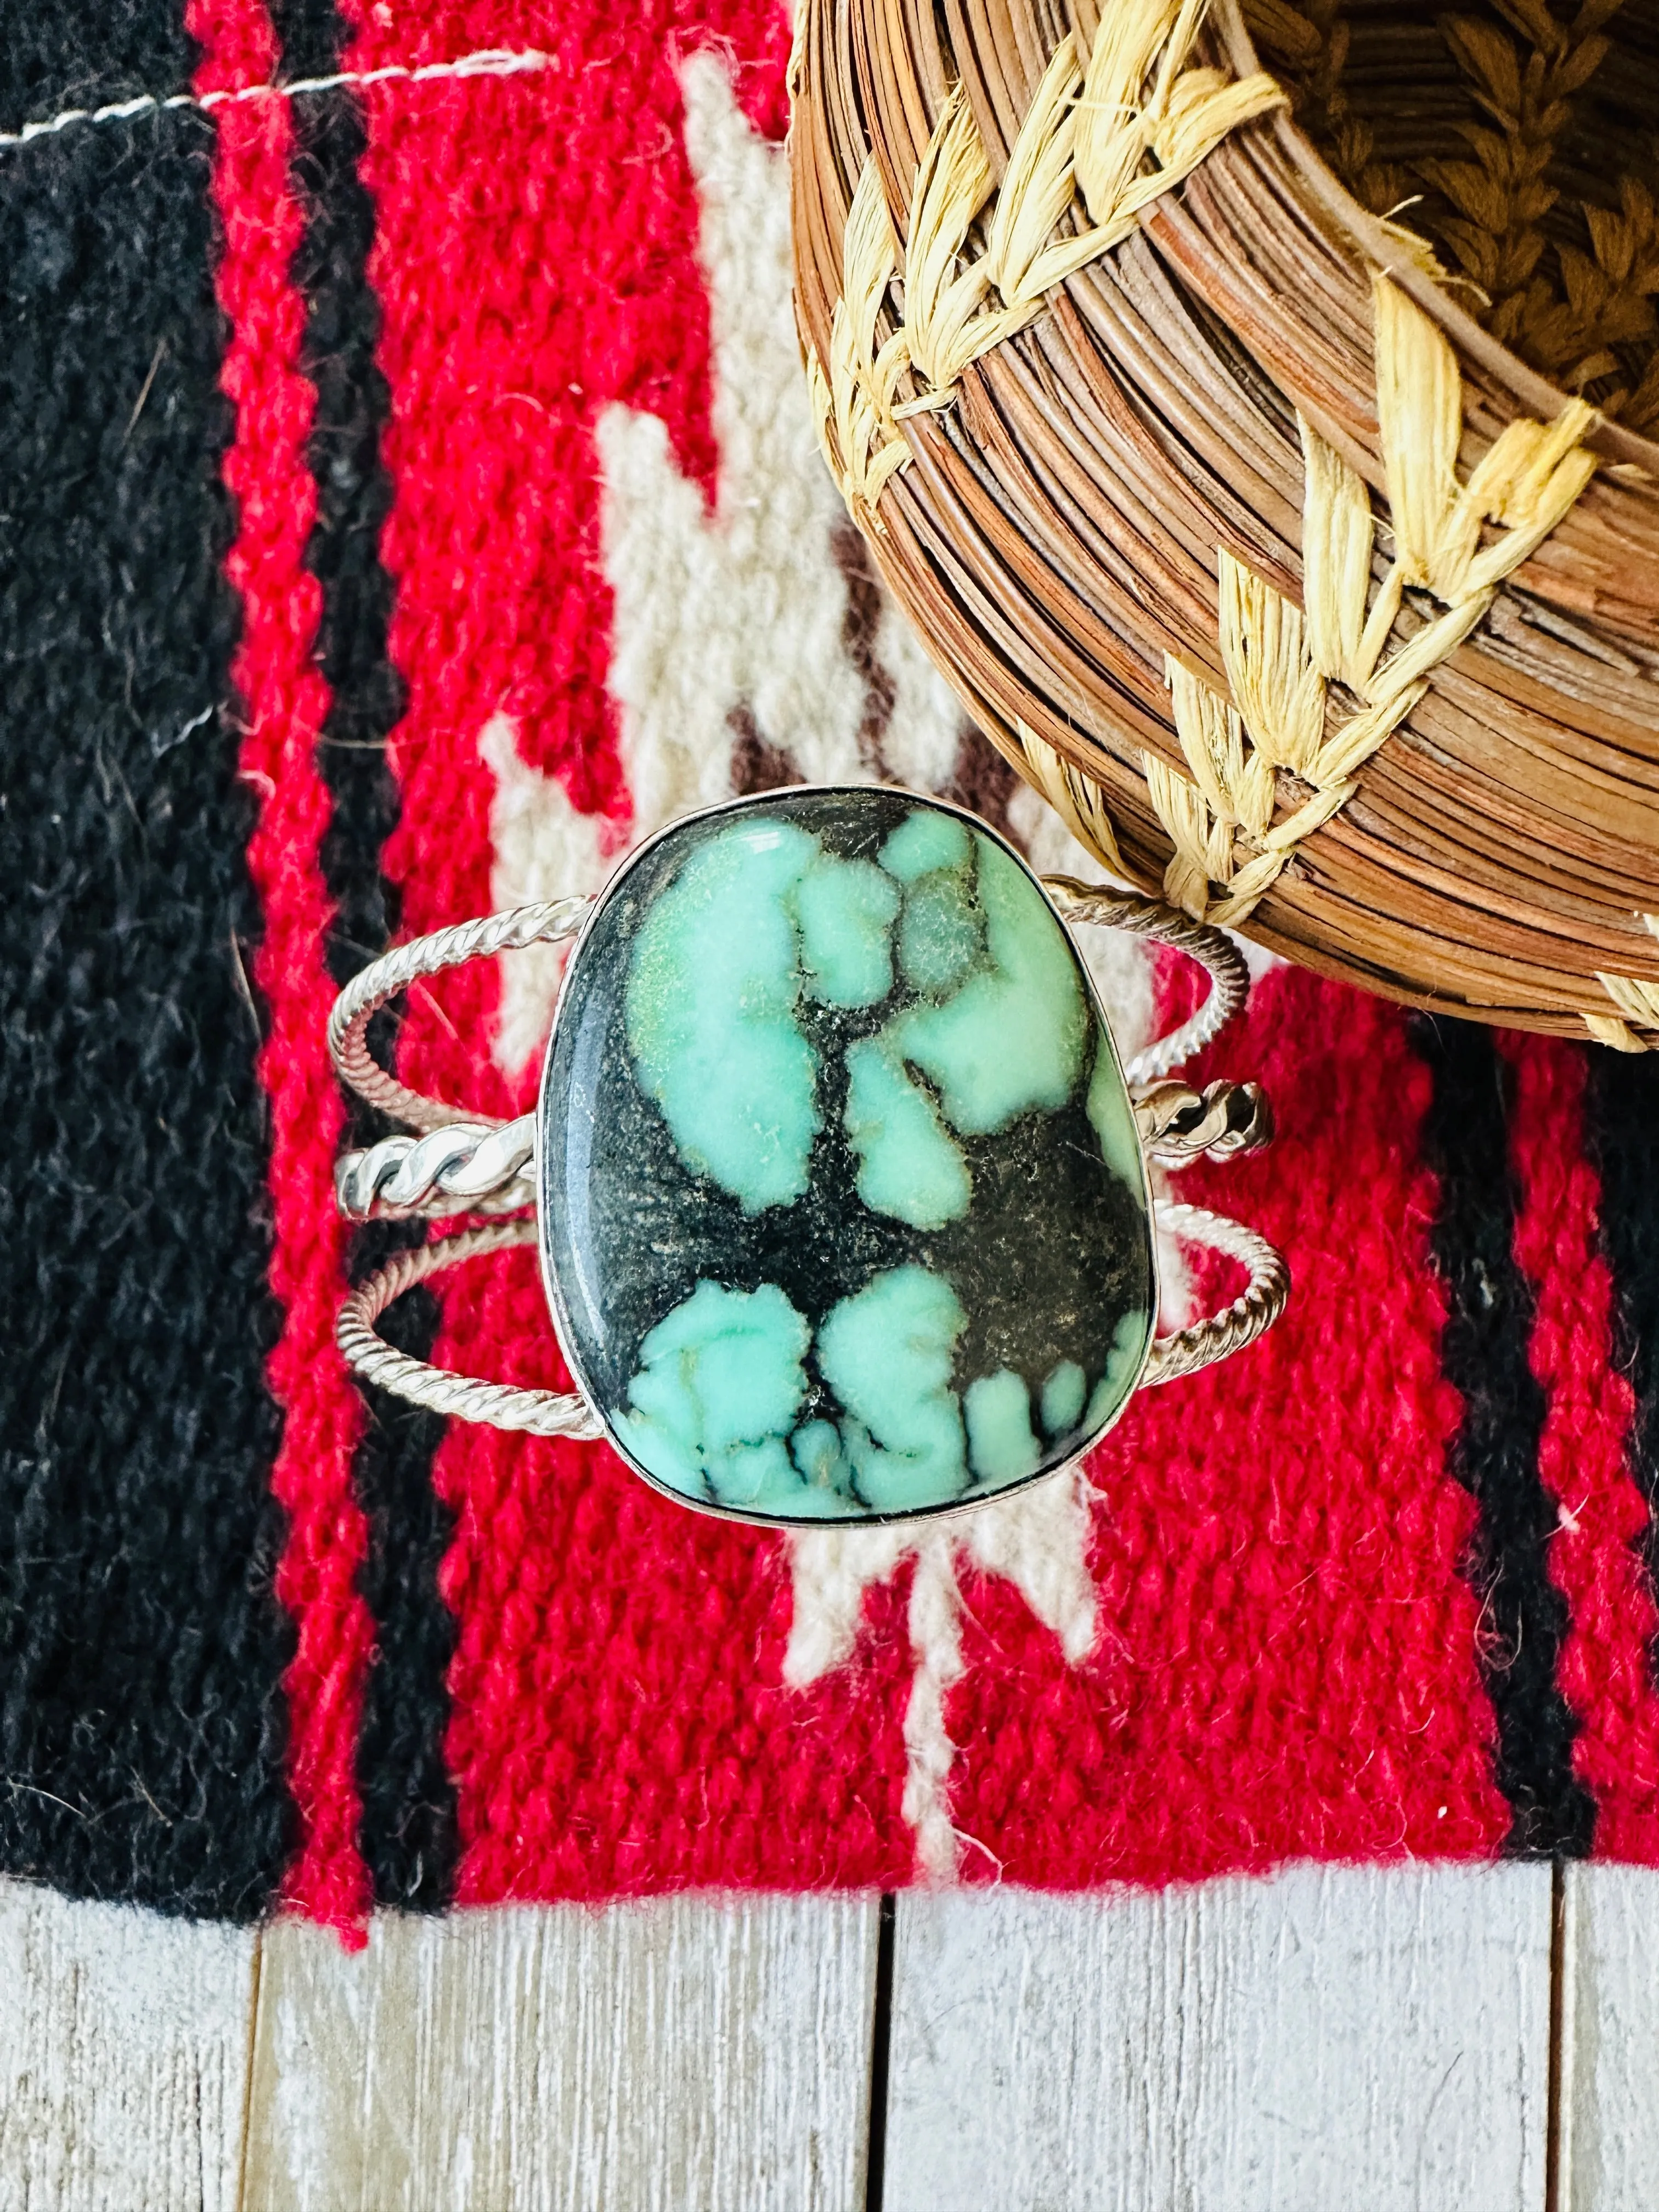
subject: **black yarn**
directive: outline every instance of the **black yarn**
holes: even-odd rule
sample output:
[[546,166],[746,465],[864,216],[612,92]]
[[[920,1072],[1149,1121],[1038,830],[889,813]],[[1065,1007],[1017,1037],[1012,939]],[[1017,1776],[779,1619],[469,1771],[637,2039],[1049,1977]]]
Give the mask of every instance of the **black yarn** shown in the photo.
[[[210,123],[186,110],[67,131],[0,155],[0,1865],[81,1894],[138,1900],[176,1912],[249,1917],[268,1903],[291,1844],[280,1680],[293,1640],[271,1587],[283,1526],[268,1486],[281,1425],[262,1375],[273,1340],[264,1104],[253,1066],[259,1024],[247,979],[258,918],[243,857],[251,823],[228,692],[236,604],[220,572],[233,521],[219,477],[231,416],[216,387],[224,337],[211,290]],[[167,86],[187,78],[191,58],[176,9],[98,3],[71,11],[6,10],[11,100]]]
[[[1652,1587],[1659,1589],[1659,1054],[1630,1055],[1589,1047],[1586,1103],[1586,1151],[1599,1172],[1601,1188],[1601,1237],[1614,1288],[1614,1364],[1629,1377],[1636,1401],[1629,1448],[1632,1472],[1649,1504],[1650,1517],[1639,1542]],[[1650,1653],[1650,1668],[1659,1684],[1659,1644]]]
[[187,91],[196,58],[195,46],[184,31],[184,4],[161,5],[152,0],[0,0],[0,130],[14,131],[32,122],[46,122],[70,108],[91,109],[144,94],[165,96]]
[[301,365],[318,389],[317,412],[307,453],[318,488],[319,508],[305,561],[323,587],[318,654],[333,697],[320,742],[319,760],[334,804],[321,854],[325,883],[337,909],[326,948],[331,973],[343,984],[386,947],[398,922],[397,890],[380,873],[380,854],[398,817],[398,790],[385,760],[385,742],[404,711],[403,688],[386,650],[396,586],[380,558],[380,535],[392,502],[392,483],[380,459],[380,440],[390,410],[390,390],[374,358],[380,313],[366,273],[374,230],[374,207],[356,171],[367,140],[352,91],[341,88],[295,100],[295,181],[307,222],[291,272],[306,299],[307,320]]
[[270,15],[280,44],[282,76],[288,81],[329,76],[338,70],[349,29],[341,18],[334,0],[271,0]]
[[[397,890],[380,873],[380,853],[398,817],[398,794],[383,748],[403,709],[403,691],[386,647],[395,588],[378,548],[392,490],[379,451],[391,399],[374,356],[380,313],[366,271],[375,231],[373,204],[357,172],[367,141],[356,94],[344,87],[295,99],[295,180],[306,220],[292,272],[308,307],[302,365],[319,391],[308,457],[318,484],[319,514],[305,557],[323,587],[319,655],[333,695],[319,752],[333,808],[320,859],[337,914],[326,951],[334,980],[343,984],[390,942],[399,921]],[[432,1463],[446,1424],[380,1391],[367,1392],[371,1418],[354,1466],[355,1487],[369,1525],[368,1554],[359,1583],[376,1624],[376,1654],[366,1681],[357,1771],[363,1807],[361,1843],[378,1900],[409,1909],[440,1910],[450,1901],[458,1850],[456,1796],[442,1756],[450,1705],[445,1685],[456,1628],[436,1583],[453,1521],[432,1489]],[[338,67],[344,32],[331,0],[289,0],[275,11],[287,76],[326,75]],[[414,1357],[429,1357],[440,1316],[434,1296],[412,1292],[389,1317],[387,1334]],[[357,1279],[422,1233],[416,1224],[368,1228],[354,1242],[351,1271]],[[367,1144],[385,1130],[354,1100],[351,1139]],[[377,1024],[373,1047],[388,1058],[393,1040],[390,1020]]]
[[[452,1900],[459,1844],[455,1789],[444,1760],[444,1739],[451,1708],[445,1680],[455,1643],[455,1620],[438,1593],[438,1573],[453,1534],[453,1516],[433,1492],[432,1464],[447,1423],[378,1390],[366,1389],[370,1418],[353,1466],[356,1492],[368,1522],[368,1551],[358,1584],[375,1620],[376,1650],[365,1684],[357,1770],[363,1808],[360,1842],[379,1902],[413,1911],[441,1911]],[[429,1358],[440,1321],[437,1300],[422,1287],[409,1293],[380,1325],[388,1340],[416,1358]],[[381,1229],[361,1239],[352,1273],[359,1279],[408,1238]]]
[[1443,1371],[1464,1397],[1465,1419],[1453,1453],[1454,1469],[1480,1509],[1465,1568],[1484,1609],[1476,1653],[1497,1721],[1496,1778],[1514,1816],[1506,1849],[1515,1856],[1587,1856],[1595,1829],[1595,1801],[1572,1772],[1571,1746],[1577,1728],[1557,1679],[1567,1618],[1566,1601],[1548,1578],[1545,1553],[1558,1516],[1538,1470],[1545,1399],[1528,1358],[1535,1303],[1514,1254],[1516,1196],[1508,1146],[1509,1071],[1486,1028],[1421,1016],[1412,1023],[1415,1045],[1434,1075],[1434,1096],[1424,1125],[1424,1154],[1440,1180],[1440,1205],[1432,1243],[1450,1298],[1442,1352]]

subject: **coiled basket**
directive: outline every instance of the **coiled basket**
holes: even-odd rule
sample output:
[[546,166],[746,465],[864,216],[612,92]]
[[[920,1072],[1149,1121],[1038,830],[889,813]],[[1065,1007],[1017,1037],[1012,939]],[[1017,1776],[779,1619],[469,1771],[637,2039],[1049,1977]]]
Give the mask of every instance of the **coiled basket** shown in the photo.
[[1462,15],[1401,0],[805,0],[790,74],[798,318],[824,453],[882,570],[979,724],[1115,873],[1314,967],[1405,1000],[1640,1051],[1659,1042],[1659,0],[1494,0]]

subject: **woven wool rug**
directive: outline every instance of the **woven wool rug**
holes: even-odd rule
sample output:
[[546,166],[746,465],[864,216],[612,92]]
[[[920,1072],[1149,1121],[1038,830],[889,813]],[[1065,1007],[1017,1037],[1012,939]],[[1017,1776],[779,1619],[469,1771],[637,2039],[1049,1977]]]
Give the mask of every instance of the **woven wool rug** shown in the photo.
[[[966,799],[1050,866],[1091,867],[969,729],[877,585],[814,448],[789,317],[782,16],[757,0],[150,0],[49,10],[0,7],[0,275],[5,301],[0,1118],[0,1866],[76,1892],[232,1917],[285,1905],[353,1929],[368,1910],[721,1886],[1158,1882],[1312,1856],[1659,1856],[1653,1487],[1659,1476],[1659,1062],[1414,1018],[1270,962],[1212,1070],[1266,1080],[1282,1133],[1262,1158],[1184,1176],[1181,1194],[1238,1212],[1285,1249],[1297,1285],[1288,1318],[1247,1356],[1143,1398],[1085,1470],[937,1529],[781,1536],[708,1522],[656,1498],[599,1447],[531,1442],[362,1401],[331,1344],[339,1294],[399,1232],[343,1233],[330,1174],[349,1118],[325,1066],[322,1025],[336,988],[396,936],[599,881],[628,845],[692,805],[799,779],[887,778]],[[413,993],[397,1048],[407,1080],[505,1113],[528,1100],[558,973],[537,952]],[[516,1253],[398,1310],[405,1347],[518,1381],[562,1380],[532,1261]],[[1097,956],[1126,1047],[1150,1036],[1181,981],[1108,942]],[[1223,1286],[1169,1253],[1171,1310]]]

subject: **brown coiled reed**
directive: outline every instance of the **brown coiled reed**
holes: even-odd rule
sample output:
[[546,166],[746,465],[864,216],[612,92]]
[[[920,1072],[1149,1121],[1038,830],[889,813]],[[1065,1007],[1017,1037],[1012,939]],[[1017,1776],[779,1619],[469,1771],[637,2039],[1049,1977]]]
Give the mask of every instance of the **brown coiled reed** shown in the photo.
[[1659,0],[1492,0],[1462,15],[1387,0],[805,0],[791,71],[798,317],[825,455],[886,577],[978,722],[1113,872],[1316,968],[1407,1001],[1638,1050],[1659,1044]]

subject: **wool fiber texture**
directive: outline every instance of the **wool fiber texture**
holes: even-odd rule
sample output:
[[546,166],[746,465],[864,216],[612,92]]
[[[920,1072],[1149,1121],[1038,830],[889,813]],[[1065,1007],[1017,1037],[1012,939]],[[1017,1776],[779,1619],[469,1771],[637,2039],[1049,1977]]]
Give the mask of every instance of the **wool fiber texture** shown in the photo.
[[[235,524],[223,477],[232,411],[218,386],[227,335],[214,295],[213,128],[197,112],[155,113],[126,131],[70,131],[10,150],[0,181],[7,520],[0,541],[4,901],[0,905],[0,1104],[15,1149],[0,1194],[0,1863],[80,1893],[240,1917],[265,1905],[287,1860],[295,1821],[283,1774],[287,1720],[276,1687],[295,1636],[271,1586],[284,1530],[269,1481],[281,1425],[263,1372],[275,1336],[268,1106],[256,1072],[260,1018],[246,983],[264,926],[246,851],[253,811],[240,781],[230,666],[239,611],[224,568]],[[26,119],[17,104],[187,83],[193,55],[182,21],[87,9],[49,45],[46,19],[8,10],[7,120]]]
[[[1050,869],[1091,865],[962,716],[883,589],[817,455],[789,307],[784,13],[763,0],[127,0],[49,12],[0,3],[0,249],[8,528],[0,538],[0,1867],[82,1893],[225,1917],[295,1908],[358,1937],[369,1911],[729,1887],[1165,1883],[1315,1857],[1659,1856],[1659,1061],[1423,1019],[1260,957],[1251,1008],[1197,1072],[1262,1079],[1280,1135],[1261,1157],[1163,1179],[1166,1194],[1238,1214],[1285,1249],[1296,1288],[1282,1323],[1234,1362],[1142,1396],[1085,1468],[936,1528],[761,1533],[693,1516],[629,1477],[605,1449],[448,1425],[356,1390],[331,1343],[340,1296],[408,1230],[347,1235],[332,1202],[337,1150],[380,1133],[331,1080],[323,1027],[334,991],[392,942],[508,903],[598,887],[629,847],[696,804],[805,780],[897,781],[971,804]],[[422,986],[376,1036],[407,1082],[501,1115],[530,1103],[561,969],[541,949]],[[502,1380],[564,1383],[532,1255],[511,1253],[409,1297],[388,1325],[408,1350]],[[1105,937],[1087,950],[1127,1053],[1187,1010],[1189,974]],[[1234,1294],[1231,1264],[1164,1244],[1165,1325]]]

